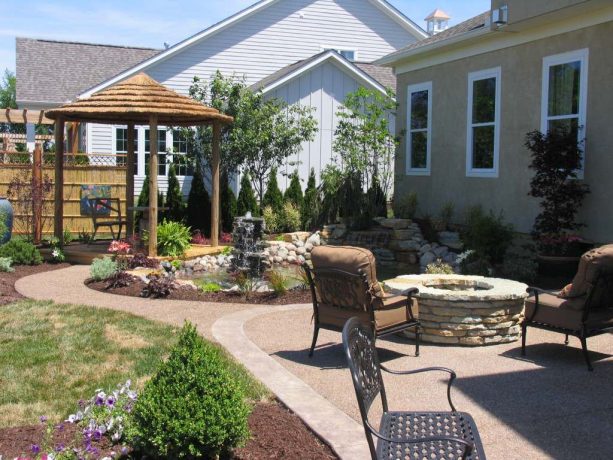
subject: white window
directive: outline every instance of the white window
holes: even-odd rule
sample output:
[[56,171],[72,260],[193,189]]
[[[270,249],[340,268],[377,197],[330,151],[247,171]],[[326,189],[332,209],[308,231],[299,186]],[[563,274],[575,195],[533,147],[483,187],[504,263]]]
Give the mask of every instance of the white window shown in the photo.
[[431,129],[432,95],[432,82],[418,84],[409,86],[407,90],[407,106],[406,173],[408,175],[429,175],[431,166]]
[[[127,163],[127,126],[114,127],[114,153],[117,155],[116,160],[116,164],[119,166],[125,166]],[[135,133],[135,138],[134,140],[135,144],[134,151],[136,156],[138,153],[138,131],[135,127],[134,131]]]
[[466,173],[468,177],[498,177],[499,153],[501,81],[501,67],[470,73],[468,79],[467,144]]
[[321,46],[321,50],[324,51],[332,50],[335,51],[348,60],[353,62],[357,60],[357,50],[353,49],[341,48],[330,46]]
[[584,138],[586,120],[588,64],[589,49],[575,51],[547,57],[543,61],[543,70],[541,111],[541,131],[545,133],[553,129],[563,129],[576,132],[578,141]]
[[[166,159],[167,153],[167,132],[166,128],[157,128],[157,141],[158,163],[158,176],[167,176],[167,163]],[[145,168],[145,173],[147,173],[149,169],[150,143],[150,129],[146,127],[145,132],[144,148]]]
[[174,130],[172,133],[172,139],[173,150],[172,161],[175,166],[175,171],[178,176],[193,176],[193,166],[187,154],[188,154],[189,145],[188,140],[185,134],[182,130]]

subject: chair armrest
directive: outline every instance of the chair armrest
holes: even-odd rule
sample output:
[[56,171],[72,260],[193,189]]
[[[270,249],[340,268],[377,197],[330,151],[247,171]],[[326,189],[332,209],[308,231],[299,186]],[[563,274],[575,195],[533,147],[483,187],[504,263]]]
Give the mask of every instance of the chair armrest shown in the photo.
[[454,405],[451,398],[451,389],[453,382],[457,376],[454,370],[442,367],[431,367],[413,370],[404,371],[400,371],[392,370],[380,364],[380,368],[385,371],[391,374],[396,375],[408,375],[426,372],[434,371],[438,371],[445,372],[449,374],[449,378],[447,386],[447,398],[450,406],[453,412],[458,412]]
[[402,444],[412,444],[434,442],[455,442],[464,445],[464,452],[461,459],[464,459],[470,455],[475,449],[475,444],[467,441],[461,438],[450,436],[441,436],[423,437],[410,440],[389,438],[383,435],[372,426],[368,420],[364,421],[368,427],[370,432],[376,437],[386,442]]
[[561,291],[559,290],[547,290],[540,288],[531,286],[526,289],[526,291],[531,295],[532,295],[536,296],[540,294],[547,294],[556,295]]

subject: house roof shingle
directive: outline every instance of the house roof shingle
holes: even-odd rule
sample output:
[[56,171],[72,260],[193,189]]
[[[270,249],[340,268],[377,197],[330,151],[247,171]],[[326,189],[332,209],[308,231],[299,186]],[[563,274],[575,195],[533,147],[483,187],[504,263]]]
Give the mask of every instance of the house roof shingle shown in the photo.
[[144,60],[158,54],[161,50],[155,49],[46,40],[26,38],[16,38],[17,54],[16,66],[17,86],[17,100],[20,107],[29,104],[58,104],[73,100],[81,93],[91,87],[118,74]]
[[387,63],[397,56],[401,56],[410,51],[414,51],[432,44],[441,42],[470,32],[485,27],[489,20],[491,12],[489,10],[436,34],[429,37],[423,40],[417,41],[405,47],[382,58],[378,61]]

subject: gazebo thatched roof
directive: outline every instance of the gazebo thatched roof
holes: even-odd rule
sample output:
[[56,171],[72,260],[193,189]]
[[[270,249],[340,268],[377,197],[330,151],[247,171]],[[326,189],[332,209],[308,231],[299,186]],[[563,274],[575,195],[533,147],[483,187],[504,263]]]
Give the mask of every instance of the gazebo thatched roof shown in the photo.
[[211,123],[216,120],[222,123],[231,123],[233,118],[188,97],[179,94],[165,87],[145,74],[141,73],[99,92],[86,99],[79,100],[45,112],[45,116],[52,119],[61,117],[66,121],[93,122],[102,123],[124,123],[149,124],[152,115],[157,115],[157,124],[172,126],[187,126]]

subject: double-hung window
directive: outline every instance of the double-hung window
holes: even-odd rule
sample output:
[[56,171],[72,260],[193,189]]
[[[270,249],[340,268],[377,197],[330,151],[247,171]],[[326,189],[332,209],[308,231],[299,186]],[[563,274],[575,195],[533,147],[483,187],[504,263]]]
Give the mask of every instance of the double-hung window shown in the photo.
[[[116,160],[116,164],[119,166],[127,166],[127,127],[115,127],[115,146],[114,153],[117,155]],[[135,156],[138,152],[138,131],[135,127],[134,134],[134,140],[135,144],[134,148]]]
[[409,86],[407,92],[407,141],[406,172],[407,175],[429,175],[431,166],[431,123],[432,101],[432,82],[427,82]]
[[[157,140],[158,162],[158,176],[165,176],[167,173],[167,167],[166,158],[167,152],[166,143],[166,139],[167,129],[157,129]],[[150,129],[146,127],[145,132],[145,143],[144,147],[145,167],[145,171],[147,172],[149,167],[150,145]]]
[[173,163],[175,166],[176,174],[179,176],[189,176],[193,175],[193,167],[188,155],[188,143],[187,138],[181,130],[174,130],[172,134],[173,136]]
[[551,130],[562,129],[576,133],[579,142],[584,138],[586,117],[587,97],[587,79],[589,50],[587,49],[575,51],[547,57],[543,61],[543,71],[541,111],[541,131],[545,133]]
[[467,147],[466,174],[471,177],[498,177],[499,153],[501,81],[501,67],[470,73],[468,79]]

